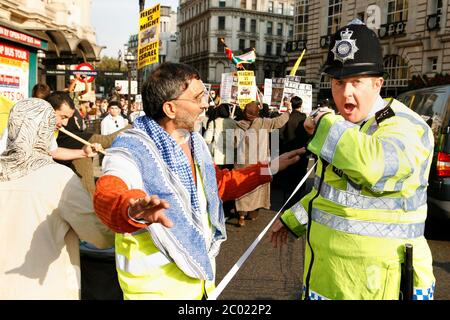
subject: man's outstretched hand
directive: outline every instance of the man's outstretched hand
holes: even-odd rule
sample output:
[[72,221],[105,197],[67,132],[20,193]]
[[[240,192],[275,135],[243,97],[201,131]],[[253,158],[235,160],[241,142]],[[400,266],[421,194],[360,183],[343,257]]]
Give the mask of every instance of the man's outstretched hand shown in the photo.
[[173,226],[173,222],[164,214],[165,210],[170,207],[169,203],[165,200],[161,199],[156,195],[148,196],[148,195],[143,198],[137,199],[138,200],[132,199],[129,200],[129,216],[135,219],[143,219],[150,224],[155,223],[160,223],[164,226],[169,228]]
[[273,175],[275,174],[279,171],[281,171],[285,169],[289,166],[299,161],[301,157],[301,155],[305,154],[306,150],[303,146],[302,148],[296,149],[282,154],[277,158],[271,161],[270,165],[270,169]]

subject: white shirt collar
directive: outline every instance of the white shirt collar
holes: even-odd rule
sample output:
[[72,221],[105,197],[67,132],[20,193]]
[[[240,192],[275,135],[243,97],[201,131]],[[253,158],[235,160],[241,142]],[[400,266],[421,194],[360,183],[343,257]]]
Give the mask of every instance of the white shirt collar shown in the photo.
[[387,102],[386,101],[382,99],[380,95],[378,95],[373,105],[366,118],[358,123],[357,124],[359,125],[374,116],[376,112],[377,112],[384,108],[387,104]]

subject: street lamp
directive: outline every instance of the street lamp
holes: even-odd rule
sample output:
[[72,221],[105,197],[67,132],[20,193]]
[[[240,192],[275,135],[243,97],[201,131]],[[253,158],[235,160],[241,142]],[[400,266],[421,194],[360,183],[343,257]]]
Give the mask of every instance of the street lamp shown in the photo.
[[132,52],[128,50],[126,53],[124,58],[127,64],[128,74],[128,100],[127,98],[128,104],[128,115],[130,115],[131,111],[131,66],[134,61],[135,61],[135,57],[133,53]]

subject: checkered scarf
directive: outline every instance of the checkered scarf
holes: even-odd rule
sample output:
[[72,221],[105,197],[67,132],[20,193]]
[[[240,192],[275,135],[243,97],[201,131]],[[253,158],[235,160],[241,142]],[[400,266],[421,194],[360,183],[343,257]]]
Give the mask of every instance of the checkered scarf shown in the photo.
[[207,241],[205,237],[197,191],[190,164],[182,149],[173,138],[152,119],[145,116],[136,119],[133,124],[134,128],[125,131],[115,139],[111,151],[118,150],[125,148],[132,156],[140,171],[146,193],[150,195],[157,195],[162,199],[166,199],[170,204],[170,208],[165,211],[168,218],[172,220],[174,224],[172,228],[166,228],[159,224],[153,224],[147,228],[155,244],[162,253],[171,258],[186,275],[195,278],[210,280],[214,279],[214,274],[210,259],[218,254],[220,245],[226,238],[226,234],[222,204],[219,198],[214,165],[206,144],[198,133],[191,133],[190,140],[192,154],[200,172],[207,201],[207,211],[212,230],[211,241]]

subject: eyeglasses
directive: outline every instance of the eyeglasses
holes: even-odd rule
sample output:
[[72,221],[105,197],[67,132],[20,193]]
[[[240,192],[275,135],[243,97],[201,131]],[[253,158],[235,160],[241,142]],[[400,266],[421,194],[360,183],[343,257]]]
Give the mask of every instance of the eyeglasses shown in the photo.
[[171,101],[178,101],[176,100],[183,101],[187,101],[195,103],[199,105],[204,104],[208,104],[208,96],[206,92],[205,94],[201,95],[194,99],[178,98],[170,100]]

